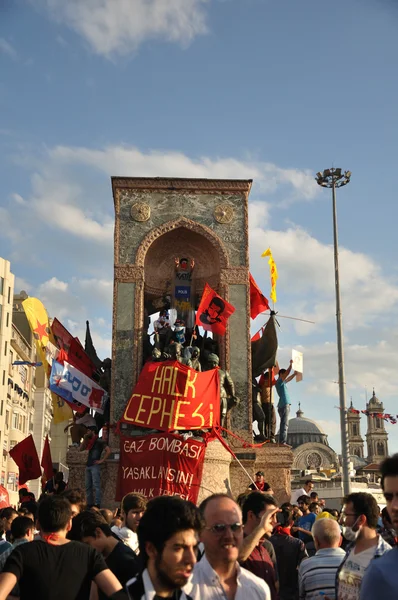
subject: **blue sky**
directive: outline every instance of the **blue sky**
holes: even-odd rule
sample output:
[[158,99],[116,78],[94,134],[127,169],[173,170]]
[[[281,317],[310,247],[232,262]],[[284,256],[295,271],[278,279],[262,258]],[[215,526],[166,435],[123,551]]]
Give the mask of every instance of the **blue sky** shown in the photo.
[[[63,319],[76,334],[82,336],[86,318],[90,319],[100,355],[109,355],[111,334],[113,206],[110,175],[155,176],[252,177],[250,237],[252,271],[265,294],[269,293],[267,266],[260,254],[270,244],[279,270],[277,311],[317,322],[311,326],[280,319],[280,362],[288,362],[292,346],[304,350],[305,381],[290,385],[294,412],[300,400],[306,416],[321,422],[334,449],[340,449],[338,403],[331,209],[330,195],[314,184],[314,172],[334,165],[353,171],[352,182],[338,194],[338,203],[347,394],[362,409],[374,386],[388,413],[398,413],[397,386],[394,376],[397,341],[398,274],[394,246],[397,213],[395,176],[398,82],[396,77],[398,6],[391,0],[336,0],[333,5],[313,0],[206,0],[3,0],[0,5],[0,256],[11,260],[18,287],[43,299],[51,315]],[[391,450],[398,451],[398,425],[388,427]],[[262,324],[259,318],[253,325],[254,330]]]

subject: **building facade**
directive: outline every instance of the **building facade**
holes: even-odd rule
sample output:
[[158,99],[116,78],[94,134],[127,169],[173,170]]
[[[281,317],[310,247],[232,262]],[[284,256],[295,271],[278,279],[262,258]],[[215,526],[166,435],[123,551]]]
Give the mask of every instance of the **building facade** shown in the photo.
[[[35,414],[35,368],[25,365],[12,365],[17,361],[35,362],[35,351],[13,323],[12,325],[11,340],[9,354],[9,373],[7,391],[7,408],[10,412],[9,427],[7,428],[7,418],[5,423],[9,436],[9,450],[28,436],[33,433]],[[18,467],[12,458],[8,456],[7,462],[6,481],[11,503],[18,503],[18,496],[19,472]]]
[[304,417],[304,414],[300,407],[295,418],[289,420],[287,439],[287,444],[292,445],[293,455],[293,463],[292,470],[296,471],[315,470],[330,470],[338,467],[339,462],[336,453],[329,445],[327,436],[320,426],[313,421]]
[[361,417],[360,412],[355,409],[351,401],[350,409],[348,410],[347,417],[348,425],[349,447],[349,455],[352,457],[356,457],[362,459],[364,458],[364,441],[361,435],[360,427],[360,423]]
[[[48,434],[50,445],[53,464],[64,466],[62,470],[65,470],[66,460],[66,455],[68,447],[68,434],[64,432],[64,428],[67,423],[54,424],[53,420],[52,397],[48,385],[48,376],[43,366],[35,368],[35,393],[34,397],[35,413],[33,424],[32,433],[39,458],[41,458],[44,446],[45,439]],[[28,296],[23,290],[19,294],[14,294],[13,311],[13,320],[35,348],[35,343],[22,303]],[[40,480],[30,482],[29,488],[38,496],[41,492],[41,485]]]
[[367,418],[367,432],[366,436],[367,450],[367,459],[368,463],[381,463],[388,455],[388,435],[385,429],[385,422],[383,418],[384,410],[383,403],[376,397],[374,389],[373,394],[366,407],[369,412],[369,416]]

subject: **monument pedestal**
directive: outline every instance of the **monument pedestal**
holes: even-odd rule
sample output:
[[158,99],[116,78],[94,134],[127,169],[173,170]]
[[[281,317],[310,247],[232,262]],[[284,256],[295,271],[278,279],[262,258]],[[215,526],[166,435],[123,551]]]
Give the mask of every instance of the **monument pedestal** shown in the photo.
[[[250,448],[233,448],[234,453],[254,480],[256,471],[263,471],[265,481],[271,485],[275,497],[279,504],[290,501],[291,489],[291,469],[293,462],[293,452],[289,447],[272,444],[267,444],[261,448],[252,449]],[[251,483],[247,475],[236,460],[232,459],[230,471],[230,481],[232,493],[235,498],[247,489]]]
[[226,493],[228,489],[230,477],[230,467],[232,459],[231,455],[217,439],[209,443],[206,449],[202,479],[197,504],[198,504],[208,496],[215,493]]
[[[118,507],[120,503],[115,501],[116,488],[119,460],[110,458],[101,465],[101,481],[102,501],[101,506],[112,510]],[[81,488],[85,493],[85,471],[88,451],[81,451],[77,448],[70,448],[67,453],[67,464],[69,468],[69,473],[68,488]]]
[[[291,478],[290,472],[293,460],[293,454],[290,448],[268,444],[261,449],[233,448],[234,452],[247,471],[254,477],[255,473],[260,470],[265,472],[265,480],[271,485],[279,504],[290,500],[291,488],[290,484]],[[226,493],[228,489],[227,480],[235,498],[247,489],[251,482],[239,464],[223,446],[219,441],[215,440],[209,443],[206,450],[203,471],[203,475],[198,498],[198,504],[209,495],[216,493]],[[119,460],[110,458],[101,467],[102,507],[113,509],[120,505],[115,501],[116,485]],[[67,462],[69,469],[69,480],[68,487],[85,489],[85,469],[87,461],[87,451],[80,451],[76,448],[69,448],[67,455]],[[114,449],[117,456],[118,450]]]

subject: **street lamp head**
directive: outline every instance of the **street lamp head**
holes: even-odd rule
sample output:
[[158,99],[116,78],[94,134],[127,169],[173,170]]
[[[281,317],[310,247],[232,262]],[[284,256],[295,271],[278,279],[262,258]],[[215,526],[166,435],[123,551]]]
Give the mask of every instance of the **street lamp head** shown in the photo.
[[318,172],[315,179],[320,186],[329,188],[336,187],[341,187],[349,183],[351,175],[351,171],[345,171],[343,174],[341,168],[330,168],[332,169],[327,169],[322,172]]

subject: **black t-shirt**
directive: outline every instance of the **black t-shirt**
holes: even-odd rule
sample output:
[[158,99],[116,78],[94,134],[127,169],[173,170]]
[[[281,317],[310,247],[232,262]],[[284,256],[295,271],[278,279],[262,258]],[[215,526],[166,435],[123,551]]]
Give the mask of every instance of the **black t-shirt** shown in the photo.
[[7,560],[3,572],[13,573],[19,581],[20,593],[20,600],[44,599],[49,600],[87,600],[90,594],[91,582],[98,574],[108,568],[102,556],[94,549],[83,543],[72,541],[62,545],[52,545],[40,540],[36,540],[15,548]]
[[106,445],[102,440],[98,439],[97,439],[90,450],[89,451],[88,455],[87,466],[93,466],[95,462],[96,461],[101,459],[101,456],[104,449]]
[[[137,556],[133,550],[122,542],[119,541],[112,552],[105,559],[107,566],[117,578],[123,586],[139,572],[140,568],[140,562]],[[104,599],[108,597],[99,589],[99,599]]]

